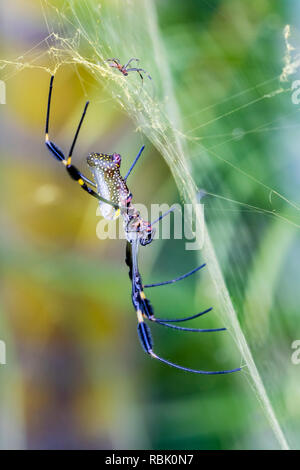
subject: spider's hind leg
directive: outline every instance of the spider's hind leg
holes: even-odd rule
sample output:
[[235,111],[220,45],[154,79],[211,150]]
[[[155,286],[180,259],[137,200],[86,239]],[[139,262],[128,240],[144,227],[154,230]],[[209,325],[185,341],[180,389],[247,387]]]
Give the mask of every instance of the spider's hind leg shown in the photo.
[[141,344],[145,352],[150,355],[154,359],[156,359],[172,367],[189,372],[205,375],[218,375],[231,373],[236,372],[242,370],[239,368],[229,370],[217,371],[210,371],[198,370],[185,367],[179,365],[165,359],[157,355],[153,350],[153,344],[151,336],[150,328],[145,324],[141,310],[137,310],[138,324],[138,333]]
[[[203,329],[185,328],[168,324],[171,323],[181,322],[194,319],[209,312],[213,308],[209,308],[204,311],[189,317],[182,318],[176,319],[165,319],[155,318],[151,305],[148,299],[146,299],[145,295],[142,291],[141,295],[143,295],[144,299],[142,297],[143,305],[146,305],[145,311],[145,315],[149,320],[157,323],[164,326],[175,329],[184,331],[201,332],[208,332],[223,331],[227,328],[207,329]],[[143,287],[145,288],[156,287],[175,283],[188,277],[194,274],[201,269],[205,267],[205,264],[203,264],[198,267],[176,278],[171,280],[158,283],[150,284],[145,284]],[[152,311],[151,315],[146,314],[149,309],[149,305]]]
[[223,331],[227,328],[208,329],[204,329],[181,327],[176,325],[168,324],[174,322],[180,322],[185,321],[196,318],[212,310],[212,308],[210,308],[205,311],[189,317],[178,319],[172,320],[168,320],[157,318],[155,316],[153,308],[150,302],[146,297],[143,291],[140,291],[140,304],[142,313],[145,318],[150,321],[166,327],[178,330],[192,332],[214,332]]
[[206,266],[206,264],[205,263],[178,277],[171,280],[165,281],[159,283],[147,284],[144,285],[144,288],[156,287],[165,285],[169,284],[173,284],[186,278],[194,274]]
[[141,72],[145,73],[150,80],[152,80],[152,78],[148,73],[147,71],[141,68],[131,68],[127,69],[127,72],[134,71],[136,71],[140,76],[143,82],[144,78],[141,73]]
[[125,66],[124,64],[124,68],[127,69],[127,67],[128,67],[130,63],[134,61],[139,62],[140,59],[136,58],[131,58],[126,64]]
[[157,355],[153,350],[153,346],[150,329],[144,322],[144,318],[151,320],[153,320],[154,314],[150,301],[147,299],[142,289],[142,283],[140,274],[138,270],[137,259],[137,246],[133,251],[131,243],[127,242],[126,249],[126,263],[129,268],[129,273],[132,283],[132,301],[137,315],[138,325],[138,333],[141,344],[145,352],[153,358],[170,366],[182,370],[198,374],[213,375],[226,374],[238,371],[242,369],[238,368],[229,370],[217,371],[206,371],[187,368],[171,362]]
[[159,322],[175,323],[182,322],[195,319],[205,314],[210,312],[213,308],[211,307],[201,312],[191,316],[187,317],[180,318],[174,319],[166,319],[156,318],[156,321]]

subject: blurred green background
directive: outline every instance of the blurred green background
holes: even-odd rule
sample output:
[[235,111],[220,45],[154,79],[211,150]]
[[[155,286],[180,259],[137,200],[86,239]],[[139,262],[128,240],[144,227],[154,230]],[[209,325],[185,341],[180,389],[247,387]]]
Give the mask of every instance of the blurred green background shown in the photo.
[[[135,316],[130,299],[130,284],[125,263],[125,242],[120,240],[99,240],[96,236],[96,203],[75,185],[44,147],[44,126],[49,76],[39,65],[51,68],[53,64],[44,38],[49,34],[44,17],[45,2],[33,0],[0,3],[0,58],[25,63],[24,52],[36,47],[27,57],[41,57],[32,68],[0,67],[0,78],[6,82],[6,105],[0,105],[1,206],[0,283],[0,338],[7,344],[7,365],[0,366],[0,448],[200,449],[262,449],[279,447],[245,372],[223,377],[205,377],[187,374],[150,360],[138,345]],[[241,0],[162,0],[154,2],[182,119],[183,131],[190,139],[188,161],[197,186],[206,190],[205,216],[231,297],[278,420],[291,447],[300,448],[300,406],[298,398],[300,365],[293,365],[291,343],[300,338],[299,318],[299,170],[298,107],[291,102],[291,84],[297,73],[280,83],[286,49],[283,32],[286,23],[294,27],[292,59],[297,57],[297,31],[300,27],[300,9],[297,0],[248,2]],[[182,201],[169,169],[155,147],[133,126],[132,119],[113,100],[104,81],[100,83],[84,67],[65,65],[57,71],[53,96],[51,134],[56,143],[67,152],[86,97],[92,102],[76,149],[75,162],[87,174],[85,158],[90,151],[122,153],[124,174],[143,143],[146,151],[129,182],[136,202],[145,204]],[[230,334],[193,335],[152,326],[156,352],[183,365],[205,369],[224,369],[239,366],[241,359]],[[175,285],[151,291],[151,300],[159,317],[176,317],[195,313],[216,304],[216,294],[206,271]],[[170,279],[197,265],[196,253],[185,250],[184,240],[159,240],[141,251],[140,265],[145,283]],[[142,32],[144,24],[127,2],[99,2],[99,31],[105,28],[127,47],[127,37],[118,38],[118,29],[111,30],[114,18],[121,23],[126,4],[126,15],[132,15],[132,31],[128,32],[128,56],[119,58],[124,62],[136,54],[131,41],[137,25]],[[211,314],[188,325],[201,328],[221,326],[218,316]],[[150,73],[159,96],[160,85],[152,69],[152,58],[146,48],[140,62]],[[67,1],[50,2],[64,13]],[[140,88],[140,77],[127,77]],[[57,18],[50,10],[53,30]]]

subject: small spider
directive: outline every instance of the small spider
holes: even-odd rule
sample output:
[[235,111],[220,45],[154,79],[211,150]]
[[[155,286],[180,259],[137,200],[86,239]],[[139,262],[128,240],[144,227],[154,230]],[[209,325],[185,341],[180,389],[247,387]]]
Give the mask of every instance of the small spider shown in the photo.
[[131,58],[125,65],[121,65],[120,60],[115,58],[110,58],[112,59],[107,59],[106,62],[113,62],[109,64],[109,66],[117,69],[125,76],[127,76],[129,72],[133,71],[137,72],[140,76],[143,81],[145,79],[144,78],[141,72],[145,73],[150,80],[152,80],[151,76],[143,69],[141,68],[128,68],[129,64],[133,61],[135,61],[139,62],[139,59],[135,58]]

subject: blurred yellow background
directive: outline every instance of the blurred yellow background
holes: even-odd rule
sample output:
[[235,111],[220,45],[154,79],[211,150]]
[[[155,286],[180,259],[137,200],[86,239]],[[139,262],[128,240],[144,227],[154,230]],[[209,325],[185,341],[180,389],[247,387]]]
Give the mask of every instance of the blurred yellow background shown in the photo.
[[[1,64],[0,77],[6,84],[6,105],[0,105],[1,244],[0,337],[7,344],[7,364],[0,367],[0,448],[197,449],[278,448],[278,444],[247,378],[247,373],[221,377],[201,377],[181,372],[149,359],[138,344],[136,320],[130,297],[130,283],[125,262],[125,243],[121,240],[99,240],[96,235],[97,203],[69,179],[62,166],[50,156],[44,144],[44,127],[50,74],[38,67],[19,69]],[[206,218],[233,301],[280,423],[292,448],[299,448],[300,426],[300,407],[297,401],[300,367],[291,363],[291,342],[299,338],[299,275],[298,210],[271,192],[272,188],[299,204],[299,153],[297,111],[287,92],[276,93],[268,100],[258,99],[283,87],[278,78],[282,70],[285,45],[282,32],[286,23],[293,22],[299,27],[299,8],[296,1],[281,2],[265,0],[254,6],[239,0],[191,1],[154,1],[181,111],[185,134],[194,139],[188,159],[196,184],[210,193],[205,199]],[[144,204],[182,202],[170,170],[155,147],[138,131],[130,118],[115,102],[104,82],[100,82],[82,66],[65,65],[59,68],[55,78],[50,131],[53,140],[67,153],[86,99],[91,101],[75,152],[74,163],[88,176],[86,157],[91,151],[122,154],[124,175],[143,143],[147,147],[129,182],[135,201]],[[30,0],[14,0],[0,5],[0,59],[14,61],[35,46],[33,54],[42,58],[44,67],[52,68],[52,58],[47,56],[45,2]],[[153,326],[155,348],[162,356],[186,366],[205,369],[219,369],[239,366],[239,358],[230,334],[195,335]],[[188,280],[149,292],[155,309],[159,317],[185,316],[215,305],[215,294],[207,270]],[[157,282],[181,275],[198,264],[195,253],[185,251],[182,240],[158,240],[142,251],[140,263],[144,282]],[[210,315],[188,326],[203,328],[222,326],[217,316]],[[116,2],[99,2],[121,22],[124,9]],[[151,59],[145,51],[145,62],[151,75]],[[53,2],[62,13],[66,2]],[[128,56],[120,59],[126,62],[135,52],[128,47]],[[137,86],[141,86],[139,77],[128,76]]]

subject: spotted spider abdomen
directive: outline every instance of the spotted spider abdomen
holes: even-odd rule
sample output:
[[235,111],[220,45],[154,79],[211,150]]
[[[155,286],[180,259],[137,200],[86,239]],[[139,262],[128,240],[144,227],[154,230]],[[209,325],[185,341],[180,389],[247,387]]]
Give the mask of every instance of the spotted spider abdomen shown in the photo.
[[[87,158],[87,162],[94,176],[97,187],[98,194],[104,198],[122,207],[126,206],[126,201],[130,193],[126,184],[120,173],[121,156],[118,154],[107,154],[91,153]],[[111,220],[115,219],[120,215],[120,211],[106,203],[100,201],[99,204],[101,213],[104,218]]]

